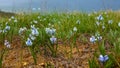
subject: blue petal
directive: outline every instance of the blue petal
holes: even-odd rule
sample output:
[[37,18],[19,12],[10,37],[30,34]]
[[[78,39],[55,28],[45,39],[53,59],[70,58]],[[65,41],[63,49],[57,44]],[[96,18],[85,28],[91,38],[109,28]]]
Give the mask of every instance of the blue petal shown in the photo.
[[99,57],[99,61],[104,62],[104,58],[103,55],[100,55]]
[[105,55],[104,57],[104,61],[107,61],[109,59],[108,55]]

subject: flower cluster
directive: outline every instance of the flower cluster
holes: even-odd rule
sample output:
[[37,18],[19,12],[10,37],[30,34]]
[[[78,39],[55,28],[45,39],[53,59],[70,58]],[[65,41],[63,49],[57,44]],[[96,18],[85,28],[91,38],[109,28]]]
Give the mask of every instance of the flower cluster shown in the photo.
[[101,37],[98,31],[97,33],[96,31],[95,36],[98,41],[102,40],[102,35]]
[[52,35],[54,35],[56,31],[56,29],[52,28],[46,28],[45,30],[47,34]]
[[91,44],[92,43],[96,43],[94,42],[98,41],[102,40],[102,36],[100,36],[100,34],[98,32],[94,35],[96,36],[91,36],[90,39]]
[[27,31],[27,28],[25,27],[21,28],[20,28],[18,33],[21,35],[26,29]]
[[96,21],[96,25],[99,26],[100,26],[100,23],[102,25],[102,29],[105,29],[104,21],[103,23]]
[[14,16],[10,16],[12,17],[8,20],[11,21],[13,21],[15,23],[19,22],[18,21]]
[[[55,35],[54,37],[56,30],[57,29],[53,28],[54,26],[52,24],[52,28],[45,28],[46,33],[50,36],[51,36],[50,40],[52,44],[56,43],[57,39],[56,37],[55,39]],[[51,25],[50,23],[49,26]]]
[[10,48],[11,45],[10,44],[6,39],[4,42],[4,45],[8,48]]
[[[105,29],[104,21],[103,23],[104,17],[102,15],[98,15],[100,16],[96,17],[97,21],[96,20],[96,24],[98,27],[101,23],[102,26],[102,29]],[[112,21],[109,21],[107,22],[112,23]]]
[[37,27],[36,29],[34,25],[31,25],[31,34],[30,32],[29,37],[26,42],[26,45],[31,46],[32,45],[32,41],[34,41],[39,34]]

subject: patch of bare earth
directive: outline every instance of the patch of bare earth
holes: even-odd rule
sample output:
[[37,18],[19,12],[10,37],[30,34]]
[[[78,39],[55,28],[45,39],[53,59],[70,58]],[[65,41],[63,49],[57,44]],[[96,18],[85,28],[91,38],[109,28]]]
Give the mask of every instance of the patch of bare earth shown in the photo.
[[37,63],[35,66],[33,59],[33,58],[30,53],[29,49],[27,47],[21,48],[21,43],[19,39],[14,39],[14,42],[17,42],[15,43],[13,43],[11,47],[4,56],[3,63],[3,68],[47,68],[45,67],[52,68],[89,68],[88,62],[88,58],[89,60],[93,55],[94,52],[97,47],[97,45],[89,44],[84,44],[77,42],[76,46],[78,47],[73,47],[72,51],[71,52],[70,45],[59,44],[58,46],[59,46],[58,48],[57,57],[55,57],[55,58],[48,54],[49,55],[44,55],[44,51],[43,48],[40,48],[40,51],[42,52],[38,53],[37,54]]

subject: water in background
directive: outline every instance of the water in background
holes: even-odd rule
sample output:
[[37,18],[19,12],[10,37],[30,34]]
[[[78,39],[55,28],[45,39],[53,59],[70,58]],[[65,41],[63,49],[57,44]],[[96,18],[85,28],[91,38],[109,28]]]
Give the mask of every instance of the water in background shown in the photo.
[[90,12],[96,10],[94,11],[103,10],[111,9],[114,10],[119,10],[120,8],[120,0],[0,0],[0,9],[4,11],[18,12],[19,10],[19,12],[22,11],[31,11],[33,9],[34,11],[47,12],[51,12],[55,11],[59,12],[70,11],[79,11]]

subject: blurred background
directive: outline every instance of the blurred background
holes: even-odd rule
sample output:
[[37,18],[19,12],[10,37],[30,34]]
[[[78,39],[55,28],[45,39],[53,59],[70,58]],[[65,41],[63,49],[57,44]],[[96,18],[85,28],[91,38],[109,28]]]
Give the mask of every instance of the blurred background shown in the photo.
[[88,12],[103,10],[119,10],[120,8],[120,0],[0,0],[0,9],[1,11],[14,12],[25,12],[29,11],[38,12],[62,12],[70,11],[71,12],[75,11]]

